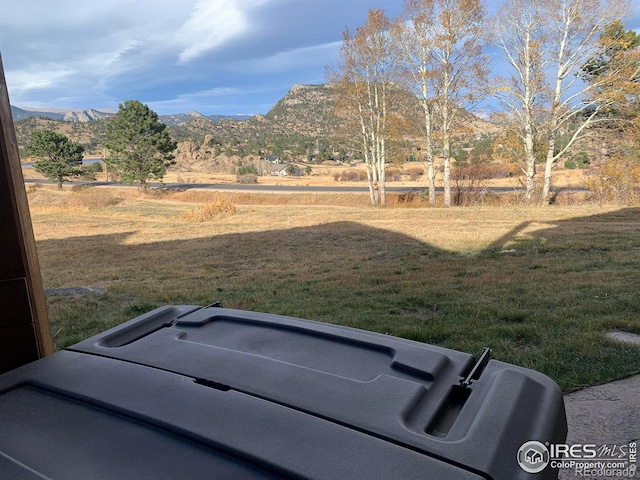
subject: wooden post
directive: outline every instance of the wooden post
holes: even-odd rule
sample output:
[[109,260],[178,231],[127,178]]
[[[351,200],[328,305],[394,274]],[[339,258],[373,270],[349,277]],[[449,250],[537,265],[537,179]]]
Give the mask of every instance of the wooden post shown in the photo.
[[24,183],[2,61],[0,56],[0,373],[7,371],[52,353],[54,349],[51,335],[46,303]]

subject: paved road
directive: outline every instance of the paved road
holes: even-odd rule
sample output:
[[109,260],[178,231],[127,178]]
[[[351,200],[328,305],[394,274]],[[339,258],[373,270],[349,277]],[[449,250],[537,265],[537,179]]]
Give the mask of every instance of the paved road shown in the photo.
[[[360,186],[338,185],[332,186],[294,185],[236,184],[183,183],[149,183],[148,186],[152,188],[161,188],[177,190],[200,189],[219,191],[231,191],[273,193],[352,193],[368,193],[368,186]],[[112,186],[137,188],[137,185],[120,184],[115,182],[97,181],[93,182],[79,181],[67,182],[72,185]],[[392,186],[387,185],[386,191],[392,193],[422,193],[427,187]],[[518,190],[511,187],[489,187],[485,190],[495,193],[512,193]],[[55,183],[47,180],[30,179],[25,179],[25,183]],[[441,193],[444,189],[437,186],[436,191]],[[574,192],[581,188],[573,188]]]
[[[167,183],[164,188],[173,189],[188,189],[192,188],[231,191],[273,192],[295,192],[318,193],[365,193],[369,191],[368,187],[364,186],[333,185],[329,186],[297,185],[273,185],[251,184],[208,184],[202,183],[198,184],[176,183]],[[398,192],[402,193],[409,192],[414,192],[418,193],[424,191],[426,187],[400,187],[386,186],[387,192]]]

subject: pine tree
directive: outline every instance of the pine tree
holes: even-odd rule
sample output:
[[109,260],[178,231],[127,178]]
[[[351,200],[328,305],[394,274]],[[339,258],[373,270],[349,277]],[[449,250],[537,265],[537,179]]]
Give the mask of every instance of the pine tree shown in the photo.
[[82,171],[81,167],[84,153],[84,148],[80,145],[70,140],[65,135],[59,134],[50,130],[36,130],[32,132],[30,142],[26,147],[27,154],[36,159],[34,166],[35,171],[42,174],[49,179],[58,182],[58,188],[62,188],[62,183],[72,177],[81,175]]
[[121,179],[126,182],[138,183],[141,191],[146,191],[148,181],[154,179],[162,181],[168,167],[175,163],[172,152],[176,150],[178,144],[171,139],[165,125],[159,122],[158,115],[146,105],[136,100],[130,100],[119,105],[119,110],[117,114],[107,125],[105,146],[110,150],[109,156],[106,160],[107,164],[118,173]]

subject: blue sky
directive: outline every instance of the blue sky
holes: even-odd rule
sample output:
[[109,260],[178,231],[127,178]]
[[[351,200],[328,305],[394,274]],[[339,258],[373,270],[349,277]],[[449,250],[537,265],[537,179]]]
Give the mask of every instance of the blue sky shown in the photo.
[[[0,0],[0,48],[11,104],[21,107],[75,109],[117,109],[118,103],[131,99],[141,100],[160,114],[184,113],[193,110],[206,114],[264,114],[295,84],[312,84],[325,82],[325,65],[336,63],[343,30],[348,27],[352,30],[363,24],[369,8],[382,8],[390,18],[400,14],[402,0],[58,0]],[[633,0],[634,14],[624,22],[626,26],[640,31],[640,0]],[[489,0],[489,9],[495,9],[503,0]]]

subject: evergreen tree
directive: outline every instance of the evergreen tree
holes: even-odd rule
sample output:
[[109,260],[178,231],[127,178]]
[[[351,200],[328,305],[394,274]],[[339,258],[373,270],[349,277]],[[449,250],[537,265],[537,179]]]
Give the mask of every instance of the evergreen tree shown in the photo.
[[625,30],[624,24],[620,20],[616,20],[607,26],[605,30],[600,36],[597,53],[582,67],[581,76],[593,86],[593,97],[604,105],[600,110],[599,119],[606,127],[614,129],[615,125],[630,121],[637,116],[640,103],[640,35],[633,30]]
[[49,179],[58,182],[58,188],[62,188],[63,182],[68,180],[70,177],[79,176],[82,172],[81,166],[84,153],[84,148],[80,145],[70,140],[65,135],[59,134],[50,130],[36,130],[31,133],[30,143],[25,147],[28,155],[35,158],[34,168],[36,172],[40,173]]
[[110,168],[116,170],[124,182],[138,183],[141,191],[146,191],[147,183],[150,179],[162,180],[168,167],[175,163],[173,152],[177,147],[177,143],[172,140],[164,124],[160,123],[157,114],[147,106],[136,100],[130,100],[119,105],[119,110],[117,114],[107,125],[105,146],[110,150],[109,156],[106,160]]
[[587,80],[592,82],[597,80],[607,74],[619,59],[624,52],[632,51],[640,46],[640,35],[633,30],[625,30],[624,24],[619,20],[615,20],[608,25],[600,36],[599,43],[599,49],[596,55],[589,59],[582,68],[582,76]]

